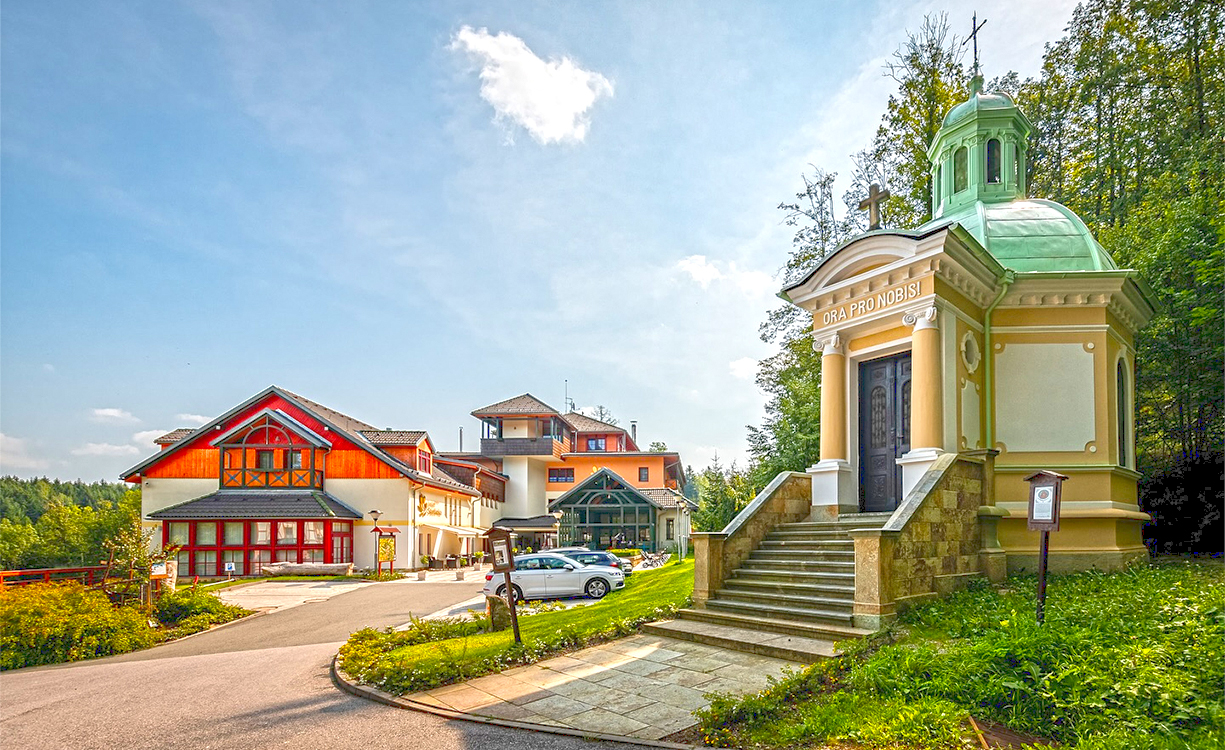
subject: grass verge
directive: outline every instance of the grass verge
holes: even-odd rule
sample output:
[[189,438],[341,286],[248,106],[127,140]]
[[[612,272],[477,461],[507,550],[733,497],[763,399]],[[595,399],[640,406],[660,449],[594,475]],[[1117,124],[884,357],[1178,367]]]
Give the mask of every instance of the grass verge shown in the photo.
[[1225,569],[1218,563],[1182,562],[1110,574],[1090,573],[1053,577],[1049,580],[1046,624],[1038,627],[1034,616],[1036,580],[1033,576],[1012,577],[1002,586],[977,585],[940,601],[906,611],[897,629],[849,646],[845,655],[791,674],[760,693],[746,697],[718,696],[700,716],[703,741],[721,747],[786,748],[824,747],[829,742],[871,748],[964,748],[970,714],[1083,750],[1200,750],[1225,747]]
[[692,595],[694,567],[691,560],[668,565],[656,570],[635,572],[622,590],[612,592],[597,604],[528,616],[520,618],[521,644],[515,644],[511,631],[483,632],[484,621],[414,621],[414,627],[404,631],[366,629],[356,632],[340,650],[340,667],[352,678],[395,694],[416,692],[502,670],[515,665],[535,662],[551,655],[630,634],[643,623],[665,618],[684,605]]

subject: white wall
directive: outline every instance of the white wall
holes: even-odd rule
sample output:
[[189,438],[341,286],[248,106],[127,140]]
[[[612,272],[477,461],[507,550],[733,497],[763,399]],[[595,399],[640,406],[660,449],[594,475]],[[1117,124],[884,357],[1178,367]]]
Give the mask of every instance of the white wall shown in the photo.
[[152,512],[180,503],[214,493],[219,489],[219,480],[215,478],[145,478],[141,483],[142,497],[142,514],[147,515]]
[[382,512],[379,524],[397,526],[403,532],[398,536],[395,565],[397,569],[415,567],[415,533],[413,529],[413,517],[412,488],[408,479],[339,479],[327,478],[325,482],[325,490],[361,514],[363,518],[354,525],[354,565],[358,568],[374,568],[376,560],[376,546],[375,535],[371,531],[374,525],[369,516],[369,510],[377,509]]
[[504,419],[502,430],[502,438],[530,438],[536,436],[536,430],[537,420],[533,419],[527,420],[514,420]]

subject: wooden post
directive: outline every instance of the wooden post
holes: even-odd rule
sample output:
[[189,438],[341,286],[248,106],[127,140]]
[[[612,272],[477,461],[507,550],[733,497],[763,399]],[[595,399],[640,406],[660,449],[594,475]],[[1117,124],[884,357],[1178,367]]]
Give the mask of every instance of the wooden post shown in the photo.
[[1036,611],[1036,616],[1038,624],[1043,624],[1046,593],[1046,582],[1047,566],[1049,550],[1049,531],[1043,530],[1041,536],[1040,552],[1038,566],[1038,589]]
[[517,622],[516,599],[512,583],[510,569],[504,572],[507,597],[511,618],[514,637],[516,643],[521,643],[521,639],[518,621]]

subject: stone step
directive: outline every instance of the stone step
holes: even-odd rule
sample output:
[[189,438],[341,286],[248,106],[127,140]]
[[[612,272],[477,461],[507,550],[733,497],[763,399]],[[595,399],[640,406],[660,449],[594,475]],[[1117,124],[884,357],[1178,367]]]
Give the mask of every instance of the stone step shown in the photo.
[[766,570],[741,568],[733,572],[727,581],[748,582],[766,584],[776,584],[781,583],[788,584],[845,587],[853,590],[854,586],[853,566],[845,572],[798,572],[781,569],[777,570],[765,569]]
[[847,640],[869,635],[872,631],[856,628],[839,622],[805,621],[787,620],[758,615],[748,615],[727,611],[691,608],[678,611],[678,619],[711,623],[759,631],[817,639],[835,641]]
[[853,593],[836,596],[816,596],[789,594],[783,594],[775,592],[725,588],[718,590],[711,601],[723,603],[785,608],[800,613],[812,612],[819,617],[832,613],[850,615],[853,607]]
[[759,548],[750,553],[749,560],[783,560],[808,561],[854,561],[854,550],[820,550],[798,549],[765,549]]
[[820,581],[778,581],[745,579],[738,577],[733,577],[726,581],[722,590],[727,591],[740,591],[752,593],[775,594],[789,596],[823,597],[836,598],[853,597],[854,591],[853,580],[832,582]]
[[783,634],[695,620],[678,619],[644,624],[641,629],[651,634],[699,643],[742,652],[750,653],[809,664],[838,655],[831,640]]
[[819,573],[823,572],[854,573],[854,565],[853,558],[849,560],[842,559],[834,560],[801,560],[778,558],[751,558],[742,565],[741,570],[758,571],[778,571],[802,573]]
[[708,600],[705,604],[707,611],[719,611],[748,616],[790,621],[830,623],[849,627],[853,621],[849,605],[845,610],[829,608],[822,609],[792,606],[784,604],[773,605],[756,602],[739,601],[716,598]]
[[829,551],[834,552],[854,552],[853,540],[811,540],[773,539],[767,538],[759,545],[758,549],[769,550]]
[[788,529],[781,527],[776,527],[776,529],[767,533],[765,540],[783,540],[840,541],[853,541],[843,530],[839,529],[817,531]]

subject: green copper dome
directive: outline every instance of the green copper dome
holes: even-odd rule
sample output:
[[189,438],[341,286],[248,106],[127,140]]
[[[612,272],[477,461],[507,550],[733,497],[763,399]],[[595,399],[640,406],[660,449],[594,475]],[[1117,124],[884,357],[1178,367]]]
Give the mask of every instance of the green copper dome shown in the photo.
[[928,150],[933,188],[932,205],[933,219],[919,231],[957,223],[971,233],[1001,264],[1018,272],[1041,271],[1097,271],[1117,268],[1107,252],[1095,241],[1084,222],[1066,207],[1052,201],[1026,198],[1025,157],[1031,124],[1007,94],[982,91],[982,77],[974,75],[969,98],[951,109]]
[[1040,199],[1019,199],[1002,203],[975,202],[955,212],[933,220],[920,227],[920,231],[954,223],[958,224],[971,233],[1001,265],[1019,272],[1042,271],[1089,271],[1112,270],[1118,268],[1105,249],[1094,239],[1085,223],[1071,210],[1056,202]]
[[991,110],[1016,110],[1015,104],[1009,95],[1002,93],[988,93],[976,92],[971,94],[970,98],[951,109],[944,119],[943,126],[948,127],[955,124],[972,113]]

